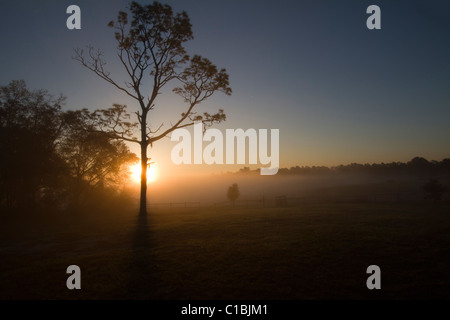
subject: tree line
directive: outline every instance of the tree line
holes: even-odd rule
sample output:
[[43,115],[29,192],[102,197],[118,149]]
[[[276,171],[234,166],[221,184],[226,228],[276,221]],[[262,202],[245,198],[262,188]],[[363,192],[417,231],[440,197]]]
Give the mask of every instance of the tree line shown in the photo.
[[[403,176],[407,175],[428,178],[446,177],[450,178],[450,158],[446,158],[440,161],[434,160],[430,161],[422,157],[415,157],[407,162],[400,162],[363,164],[353,163],[346,165],[340,165],[331,167],[323,166],[298,166],[287,168],[280,168],[277,175],[315,175],[338,174],[363,174],[377,176],[388,176],[392,177],[399,176]],[[244,167],[237,172],[237,174],[259,174],[259,169],[252,170],[248,167]]]
[[76,208],[98,202],[100,195],[116,195],[121,190],[119,186],[127,174],[127,167],[138,161],[138,157],[121,141],[96,131],[86,114],[86,110],[74,111],[62,111],[66,99],[62,96],[55,97],[45,90],[29,90],[24,80],[15,80],[0,88],[0,207],[3,213],[18,210],[28,210],[42,208]]

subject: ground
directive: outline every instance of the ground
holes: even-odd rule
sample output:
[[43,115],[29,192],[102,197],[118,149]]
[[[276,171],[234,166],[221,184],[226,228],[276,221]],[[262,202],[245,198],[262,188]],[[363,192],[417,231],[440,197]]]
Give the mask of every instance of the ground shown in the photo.
[[[104,212],[100,215],[35,217],[9,219],[0,226],[0,252],[1,258],[0,299],[284,299],[417,299],[450,298],[450,206],[427,204],[302,204],[287,208],[184,208],[152,210],[146,218],[138,218],[135,209],[125,210],[119,214]],[[73,263],[81,268],[82,290],[67,290],[66,285],[66,268]],[[381,269],[381,290],[368,290],[366,285],[368,265],[378,265]]]

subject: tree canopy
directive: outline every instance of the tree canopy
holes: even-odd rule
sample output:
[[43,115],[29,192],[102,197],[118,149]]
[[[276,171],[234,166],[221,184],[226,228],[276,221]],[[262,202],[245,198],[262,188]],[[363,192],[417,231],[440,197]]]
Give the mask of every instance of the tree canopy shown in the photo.
[[130,152],[124,141],[118,141],[106,136],[84,130],[87,125],[86,120],[79,111],[62,111],[64,97],[54,97],[45,90],[29,90],[23,80],[18,80],[0,88],[0,178],[0,207],[8,209],[27,209],[42,205],[47,202],[54,206],[58,203],[66,206],[75,202],[79,203],[81,196],[93,191],[120,185],[122,167],[137,161],[137,156]]

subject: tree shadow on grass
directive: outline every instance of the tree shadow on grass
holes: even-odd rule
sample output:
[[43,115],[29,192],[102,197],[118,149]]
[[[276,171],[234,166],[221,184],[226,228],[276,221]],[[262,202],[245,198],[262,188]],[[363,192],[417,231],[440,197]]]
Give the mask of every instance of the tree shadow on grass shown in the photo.
[[149,299],[154,298],[156,293],[155,290],[158,284],[157,270],[153,241],[154,240],[153,233],[149,225],[149,219],[147,215],[139,215],[137,218],[133,236],[132,245],[130,249],[131,254],[129,268],[128,267],[129,279],[126,297],[128,299]]

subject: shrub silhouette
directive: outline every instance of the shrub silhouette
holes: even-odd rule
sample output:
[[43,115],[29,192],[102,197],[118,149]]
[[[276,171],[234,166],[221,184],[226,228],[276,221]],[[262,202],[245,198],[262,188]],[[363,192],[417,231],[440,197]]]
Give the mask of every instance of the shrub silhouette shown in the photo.
[[239,198],[240,194],[239,188],[237,184],[238,183],[234,183],[228,188],[227,195],[227,199],[233,203],[234,206],[235,201]]

